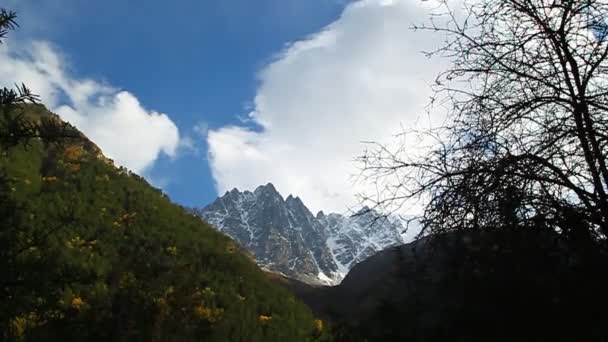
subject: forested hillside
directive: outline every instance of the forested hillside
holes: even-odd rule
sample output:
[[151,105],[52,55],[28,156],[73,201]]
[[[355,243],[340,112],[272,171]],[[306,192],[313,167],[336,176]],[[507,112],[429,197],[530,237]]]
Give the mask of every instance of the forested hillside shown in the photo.
[[607,253],[594,243],[584,245],[564,243],[555,232],[545,229],[528,229],[518,228],[513,230],[470,232],[462,232],[422,238],[414,242],[382,251],[355,266],[340,285],[332,287],[312,286],[278,276],[273,277],[277,283],[293,291],[319,315],[332,321],[334,341],[440,341],[605,341],[608,334],[608,316],[603,309],[608,301],[598,294],[608,285],[608,278],[604,271],[608,265]]
[[41,127],[55,125],[61,128],[63,138],[49,140],[34,138],[1,151],[0,168],[5,188],[2,193],[0,243],[0,314],[1,340],[54,341],[190,341],[308,341],[324,339],[323,323],[315,320],[309,310],[285,290],[271,283],[245,252],[232,241],[169,200],[161,191],[150,186],[145,180],[123,168],[116,168],[92,142],[40,105],[2,106],[1,123],[7,130],[19,114]]

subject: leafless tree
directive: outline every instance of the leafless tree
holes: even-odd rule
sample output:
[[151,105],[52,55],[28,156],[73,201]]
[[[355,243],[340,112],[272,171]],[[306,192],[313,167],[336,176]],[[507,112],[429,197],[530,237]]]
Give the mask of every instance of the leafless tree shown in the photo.
[[359,158],[365,179],[377,184],[377,193],[364,195],[362,199],[375,202],[377,208],[394,211],[402,204],[413,199],[424,200],[423,234],[469,229],[481,229],[531,225],[548,227],[569,237],[604,240],[608,235],[608,81],[608,0],[465,0],[457,5],[442,0],[440,13],[433,15],[427,24],[414,27],[415,30],[431,30],[448,38],[442,47],[427,54],[451,58],[451,67],[438,75],[431,109],[443,105],[450,109],[446,125],[424,133],[439,139],[435,148],[422,158],[410,158],[407,145],[395,150],[385,145],[374,144]]

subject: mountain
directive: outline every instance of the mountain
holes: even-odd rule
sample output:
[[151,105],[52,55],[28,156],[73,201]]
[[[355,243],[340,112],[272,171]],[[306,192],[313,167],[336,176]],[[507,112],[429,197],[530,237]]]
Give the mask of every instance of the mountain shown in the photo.
[[404,244],[402,233],[405,229],[401,220],[396,217],[381,217],[374,211],[368,208],[363,208],[351,216],[347,216],[333,213],[326,215],[321,212],[317,214],[316,218],[323,227],[327,237],[326,242],[338,267],[337,272],[337,279],[341,280],[349,271],[352,267],[371,256],[380,251],[393,246]]
[[423,238],[417,241],[381,251],[353,267],[338,286],[314,286],[272,274],[271,279],[296,294],[314,310],[316,315],[332,321],[335,341],[573,341],[604,341],[608,336],[608,315],[605,311],[608,299],[601,295],[608,284],[608,276],[604,270],[608,267],[608,256],[603,246],[563,242],[555,232],[529,228],[487,232],[462,232]]
[[[236,243],[170,200],[163,192],[152,187],[142,178],[124,168],[119,168],[103,155],[100,149],[79,132],[40,105],[8,106],[0,105],[0,126],[12,138],[21,133],[17,129],[42,121],[47,128],[57,124],[61,129],[49,129],[51,139],[22,137],[17,145],[1,144],[0,163],[0,313],[0,341],[22,341],[320,341],[326,332],[307,307],[286,290],[271,282],[246,251]],[[25,116],[27,125],[10,125]]]
[[338,284],[352,266],[383,249],[404,243],[400,233],[405,229],[400,220],[392,218],[377,219],[376,213],[366,208],[351,216],[332,213],[327,215],[321,212],[314,216],[299,198],[289,195],[285,200],[272,184],[267,184],[259,187],[252,192],[235,189],[226,193],[206,207],[195,212],[217,229],[233,238],[254,255],[259,265],[270,271],[277,272],[307,282],[331,284]]

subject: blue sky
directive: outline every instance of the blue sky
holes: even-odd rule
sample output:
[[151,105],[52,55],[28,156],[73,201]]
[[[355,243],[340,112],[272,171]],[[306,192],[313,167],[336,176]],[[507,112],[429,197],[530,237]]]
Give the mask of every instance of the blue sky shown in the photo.
[[364,150],[361,141],[382,139],[417,121],[429,95],[428,87],[441,63],[427,61],[420,52],[437,40],[408,30],[414,21],[424,20],[427,12],[419,0],[203,0],[158,1],[10,0],[6,6],[17,11],[21,27],[0,50],[0,77],[5,84],[25,80],[32,89],[42,94],[47,106],[82,130],[120,163],[132,168],[169,194],[174,201],[189,206],[203,206],[231,187],[249,189],[272,181],[283,195],[300,195],[312,210],[342,211],[353,205],[355,194],[363,188],[356,186],[356,168],[352,161]]
[[[146,107],[165,113],[171,113],[171,118],[180,129],[186,132],[198,123],[205,123],[211,128],[239,122],[238,117],[247,114],[246,108],[255,94],[257,72],[267,63],[288,43],[314,33],[335,19],[345,6],[344,2],[331,0],[182,0],[171,3],[164,1],[126,1],[120,0],[98,1],[65,0],[44,2],[19,0],[11,5],[18,10],[20,29],[19,38],[30,38],[51,41],[67,55],[74,73],[107,81],[113,85],[133,92]],[[217,196],[205,156],[207,147],[203,139],[198,139],[200,153],[184,155],[177,159],[162,157],[145,173],[155,179],[175,201],[186,205],[199,206],[212,200]]]

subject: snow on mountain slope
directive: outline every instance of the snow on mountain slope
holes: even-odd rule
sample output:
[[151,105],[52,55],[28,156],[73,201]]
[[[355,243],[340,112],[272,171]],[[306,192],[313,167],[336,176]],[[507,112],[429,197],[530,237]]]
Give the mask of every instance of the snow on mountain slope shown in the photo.
[[324,215],[321,211],[316,217],[326,229],[328,236],[326,242],[332,252],[333,257],[338,267],[338,272],[343,276],[356,264],[366,259],[377,252],[396,245],[404,243],[401,234],[404,228],[400,221],[383,218],[378,219],[376,214],[365,207],[355,215],[349,217],[338,214],[334,214]]
[[196,213],[218,229],[236,240],[254,255],[259,265],[266,269],[305,281],[326,284],[338,284],[353,266],[379,251],[404,242],[401,233],[404,228],[400,220],[386,218],[375,220],[375,213],[366,209],[353,216],[318,213],[315,218],[299,198],[291,195],[284,199],[270,183],[259,187],[253,192],[234,189],[203,209],[194,209]]

